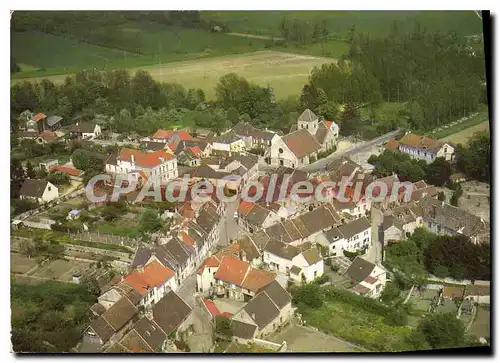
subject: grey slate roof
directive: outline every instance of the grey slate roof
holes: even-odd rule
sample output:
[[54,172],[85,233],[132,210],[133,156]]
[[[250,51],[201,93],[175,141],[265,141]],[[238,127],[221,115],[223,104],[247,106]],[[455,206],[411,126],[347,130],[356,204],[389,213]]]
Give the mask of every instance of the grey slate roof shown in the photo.
[[312,122],[313,121],[318,120],[318,117],[309,109],[305,109],[302,114],[299,116],[298,121]]
[[133,328],[147,343],[152,349],[156,351],[156,349],[160,347],[167,338],[166,334],[164,333],[156,322],[145,317],[143,317],[135,324]]
[[120,330],[124,325],[138,313],[138,309],[126,298],[122,297],[115,303],[105,312],[101,315],[109,324],[115,332]]
[[256,325],[250,324],[237,320],[233,319],[232,321],[231,319],[231,324],[233,336],[235,336],[242,339],[249,339],[253,338],[255,331],[258,327]]
[[275,239],[271,239],[267,244],[264,249],[264,251],[268,252],[277,256],[291,261],[293,258],[301,253],[300,249],[294,246],[283,243]]
[[157,303],[153,306],[153,314],[154,320],[162,329],[167,335],[171,333],[188,317],[192,310],[191,307],[174,292],[170,291]]
[[260,329],[264,328],[270,323],[279,315],[280,311],[268,295],[263,291],[258,294],[251,300],[248,303],[243,309],[250,315]]
[[361,282],[367,277],[368,277],[375,267],[374,264],[358,256],[357,256],[346,271],[345,275],[357,282]]
[[273,301],[280,309],[284,308],[288,304],[290,303],[292,299],[289,293],[275,280],[274,280],[262,289]]
[[311,265],[316,263],[322,260],[322,258],[317,248],[315,247],[312,248],[302,252],[302,254],[306,260],[309,265]]
[[49,116],[46,121],[48,126],[52,126],[60,122],[63,118],[61,116],[53,115],[51,116]]
[[44,180],[30,179],[25,179],[22,186],[20,190],[20,195],[23,196],[33,197],[37,198],[41,198],[47,186],[48,182]]
[[371,224],[370,223],[366,217],[363,217],[350,222],[349,222],[338,227],[338,228],[345,238],[349,238],[357,234],[362,232],[367,229],[371,228]]
[[108,341],[110,338],[114,333],[114,331],[110,324],[101,316],[97,316],[94,320],[91,321],[90,325],[89,325],[92,329],[101,339],[104,342]]

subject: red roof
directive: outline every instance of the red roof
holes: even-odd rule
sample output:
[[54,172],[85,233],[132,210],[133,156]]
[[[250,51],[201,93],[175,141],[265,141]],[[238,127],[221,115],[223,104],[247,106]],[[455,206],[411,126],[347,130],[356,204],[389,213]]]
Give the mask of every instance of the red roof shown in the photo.
[[367,294],[370,290],[370,289],[362,285],[358,284],[353,288],[353,292],[354,291],[363,295]]
[[135,270],[124,278],[124,281],[142,295],[145,295],[150,287],[162,285],[167,281],[174,276],[174,272],[168,268],[162,265],[156,261],[154,261],[144,266],[143,272],[138,271],[140,270]]
[[134,160],[136,165],[143,167],[147,167],[151,168],[159,165],[163,162],[159,159],[170,160],[176,157],[165,150],[160,150],[149,152],[144,152],[140,150],[125,148],[120,149],[120,159],[126,161],[131,162],[133,154]]
[[385,144],[385,148],[389,150],[394,151],[398,150],[399,144],[398,140],[392,139]]
[[39,136],[46,141],[51,141],[57,139],[58,137],[56,133],[47,130],[42,132],[41,132]]
[[152,137],[154,139],[171,139],[174,135],[178,135],[179,139],[183,141],[192,140],[193,140],[193,138],[188,132],[180,130],[166,130],[158,129]]
[[185,150],[188,150],[192,152],[195,156],[200,157],[201,155],[201,151],[199,147],[197,146],[193,146],[195,147],[186,147]]
[[264,271],[256,268],[251,268],[244,280],[241,286],[246,289],[253,291],[257,291],[264,287],[274,280],[275,280],[275,275],[269,272]]
[[47,117],[44,113],[39,113],[35,115],[30,119],[33,121],[37,122],[41,120],[42,120]]
[[209,311],[212,316],[215,317],[221,315],[221,313],[213,301],[206,299],[204,299],[203,302]]
[[241,286],[242,283],[250,267],[249,263],[242,261],[238,258],[225,256],[222,260],[216,273],[214,277],[225,282]]
[[372,276],[369,276],[365,278],[364,281],[372,285],[378,281],[378,279]]
[[71,176],[77,176],[81,174],[82,172],[81,170],[62,165],[56,165],[51,167],[51,172],[61,172],[67,174]]
[[255,203],[243,200],[240,203],[238,208],[238,212],[246,215],[255,205]]
[[195,245],[195,241],[184,231],[180,233],[180,239],[185,243],[191,246],[193,246]]
[[324,122],[327,127],[327,128],[331,128],[331,127],[333,123],[334,122],[325,120],[322,122]]

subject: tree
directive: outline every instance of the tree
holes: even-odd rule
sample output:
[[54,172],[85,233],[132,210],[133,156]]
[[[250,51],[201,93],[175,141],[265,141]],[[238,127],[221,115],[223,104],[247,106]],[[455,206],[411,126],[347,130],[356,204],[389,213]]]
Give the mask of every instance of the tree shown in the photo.
[[161,229],[163,225],[163,223],[157,212],[151,209],[147,209],[147,210],[143,212],[139,220],[140,230],[143,233],[152,233],[157,231]]
[[[131,114],[129,110],[125,108],[121,110],[118,116],[116,117],[115,122],[116,131],[121,132],[127,132],[134,129],[134,122]],[[143,114],[138,115],[139,117],[143,115],[145,113],[141,113]]]
[[399,288],[397,287],[395,283],[391,282],[390,282],[388,283],[387,283],[380,296],[381,301],[385,303],[385,304],[389,304],[399,297],[401,292]]
[[457,165],[458,169],[467,175],[475,179],[487,182],[490,180],[490,171],[489,167],[491,150],[490,149],[490,136],[488,132],[479,132],[470,137],[467,148],[457,147]]
[[385,318],[384,321],[387,325],[396,326],[404,326],[408,323],[408,318],[407,314],[403,311],[399,309],[394,309],[389,312]]
[[19,197],[19,192],[22,185],[26,177],[26,173],[19,159],[15,159],[11,158],[10,172],[11,172],[10,178],[11,198],[15,198]]
[[73,111],[73,107],[71,102],[67,96],[62,96],[57,103],[57,113],[61,115],[63,117],[67,119],[68,118],[72,115]]
[[322,306],[324,299],[324,294],[320,286],[316,284],[303,284],[302,286],[295,288],[292,292],[293,301],[295,305],[301,306],[301,305],[313,308],[318,308]]
[[452,173],[452,167],[444,158],[440,157],[434,160],[427,168],[426,179],[427,183],[437,186],[442,186],[448,182],[449,178]]
[[438,313],[426,317],[418,325],[417,330],[423,333],[427,342],[432,349],[447,348],[453,348],[460,347],[464,344],[465,338],[465,330],[460,321],[461,320],[456,319],[455,314],[451,313]]
[[222,104],[225,109],[229,109],[230,107],[234,107],[240,111],[239,107],[245,95],[248,91],[250,89],[250,85],[247,80],[242,77],[240,77],[234,73],[229,73],[220,78],[216,86],[216,93],[217,101]]
[[215,316],[215,331],[217,335],[221,336],[226,339],[231,339],[232,335],[233,337],[231,322],[227,317],[219,315],[221,316]]
[[52,184],[60,186],[61,185],[68,185],[70,184],[70,180],[69,176],[65,173],[59,172],[55,172],[50,174],[49,174],[46,180],[52,183]]
[[340,117],[340,133],[345,136],[355,135],[359,133],[361,126],[361,121],[359,113],[356,108],[351,105],[346,105],[344,110]]
[[35,170],[34,169],[30,161],[31,160],[28,160],[26,166],[26,176],[31,179],[35,178],[36,176]]

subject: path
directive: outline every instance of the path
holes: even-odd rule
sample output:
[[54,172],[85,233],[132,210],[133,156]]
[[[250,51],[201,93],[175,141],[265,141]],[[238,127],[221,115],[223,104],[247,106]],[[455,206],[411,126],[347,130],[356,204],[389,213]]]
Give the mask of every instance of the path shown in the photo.
[[243,37],[251,38],[255,39],[274,40],[284,40],[284,38],[280,37],[267,36],[251,34],[244,33],[231,32],[225,34],[229,35]]

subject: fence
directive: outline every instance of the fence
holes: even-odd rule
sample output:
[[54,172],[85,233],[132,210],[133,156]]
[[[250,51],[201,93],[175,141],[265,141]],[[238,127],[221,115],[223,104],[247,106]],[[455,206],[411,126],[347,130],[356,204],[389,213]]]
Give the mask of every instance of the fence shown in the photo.
[[96,242],[114,244],[119,245],[123,245],[131,247],[136,247],[138,244],[138,240],[129,237],[110,234],[105,234],[97,232],[92,232],[86,231],[88,232],[79,232],[74,234],[70,234],[70,237],[79,240],[90,242]]

